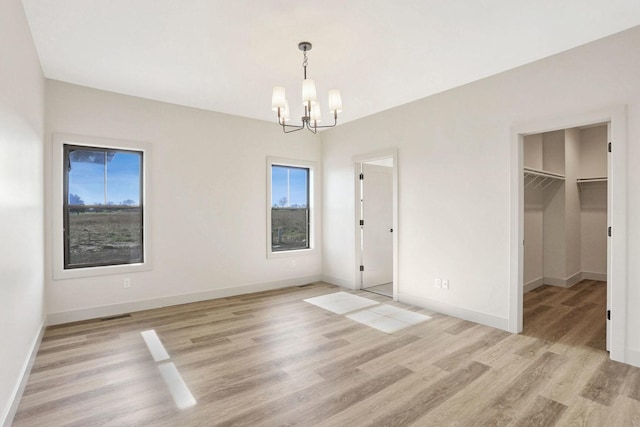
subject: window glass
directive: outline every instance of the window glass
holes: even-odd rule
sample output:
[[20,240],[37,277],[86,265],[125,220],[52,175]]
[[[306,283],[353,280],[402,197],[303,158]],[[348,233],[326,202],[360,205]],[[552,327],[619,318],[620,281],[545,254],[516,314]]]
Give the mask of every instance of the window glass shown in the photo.
[[64,269],[137,263],[143,262],[143,231],[142,180],[142,152],[64,145],[64,154],[66,161],[64,197]]
[[309,168],[276,165],[272,165],[271,176],[271,248],[273,252],[303,249],[309,249],[310,212],[309,207]]

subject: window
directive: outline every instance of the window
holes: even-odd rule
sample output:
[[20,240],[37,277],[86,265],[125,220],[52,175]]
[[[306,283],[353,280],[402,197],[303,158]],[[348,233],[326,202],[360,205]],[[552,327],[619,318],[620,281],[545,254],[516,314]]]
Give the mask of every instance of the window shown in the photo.
[[64,168],[63,179],[64,269],[142,263],[144,259],[143,230],[143,152],[138,151],[64,144],[63,149]]
[[280,159],[271,159],[268,163],[269,194],[268,207],[269,234],[268,251],[270,255],[288,252],[311,250],[313,241],[312,234],[312,210],[313,202],[312,193],[313,167],[311,163],[305,162],[287,161]]
[[152,270],[153,248],[152,235],[149,231],[152,218],[153,202],[148,184],[153,181],[150,172],[153,159],[152,144],[146,142],[114,139],[59,133],[53,133],[52,138],[51,189],[51,260],[54,280],[132,273]]

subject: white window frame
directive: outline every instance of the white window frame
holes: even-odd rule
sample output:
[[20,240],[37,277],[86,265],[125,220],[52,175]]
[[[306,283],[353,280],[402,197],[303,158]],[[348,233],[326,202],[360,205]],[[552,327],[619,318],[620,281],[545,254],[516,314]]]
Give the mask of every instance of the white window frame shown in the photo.
[[[55,280],[132,273],[143,271],[148,271],[152,269],[151,236],[149,224],[151,207],[150,200],[150,190],[148,184],[150,180],[151,144],[144,142],[119,140],[60,133],[52,136],[52,178],[51,182],[52,236],[52,245],[51,252],[52,256],[53,278]],[[138,151],[143,153],[143,193],[142,197],[143,215],[143,247],[144,261],[140,263],[90,267],[81,267],[70,269],[64,269],[64,218],[63,209],[64,187],[64,144],[101,148]]]
[[[317,199],[319,192],[318,186],[319,182],[318,170],[316,162],[275,157],[268,157],[266,171],[267,194],[266,201],[266,247],[268,259],[275,259],[289,257],[310,255],[316,253],[317,231],[316,221],[317,217],[316,213]],[[272,216],[271,212],[272,206],[272,166],[279,166],[305,168],[309,169],[309,193],[308,197],[309,209],[309,248],[280,251],[272,251],[272,231],[271,226]]]

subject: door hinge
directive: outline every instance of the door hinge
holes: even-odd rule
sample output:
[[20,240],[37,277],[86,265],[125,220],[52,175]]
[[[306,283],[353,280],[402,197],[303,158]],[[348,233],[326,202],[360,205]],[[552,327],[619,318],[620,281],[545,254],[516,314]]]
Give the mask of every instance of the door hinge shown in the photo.
[[359,176],[359,179],[362,180],[364,179],[364,175],[362,172]]
[[610,225],[608,228],[608,236],[611,237],[612,235],[612,228]]
[[612,150],[612,144],[610,141],[608,144],[608,152],[610,152],[611,154]]
[[360,226],[364,226],[364,220],[360,220],[359,223]]
[[362,273],[364,270],[364,266],[362,265],[360,265],[359,269]]
[[611,320],[611,310],[607,310],[607,320]]

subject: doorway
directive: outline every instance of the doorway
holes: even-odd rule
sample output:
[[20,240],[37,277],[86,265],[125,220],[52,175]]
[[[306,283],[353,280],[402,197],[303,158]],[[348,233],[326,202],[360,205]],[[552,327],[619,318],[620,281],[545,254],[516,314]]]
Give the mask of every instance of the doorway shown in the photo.
[[356,182],[356,240],[357,280],[358,288],[367,291],[393,298],[397,300],[397,282],[396,278],[397,246],[396,214],[397,206],[397,159],[394,151],[389,153],[362,157],[355,162]]
[[609,349],[606,343],[607,277],[608,248],[607,237],[608,213],[607,182],[609,174],[608,155],[608,122],[523,136],[524,205],[523,209],[524,229],[523,334],[566,344],[587,345],[602,350]]
[[[512,179],[511,196],[511,279],[509,299],[509,331],[518,333],[523,331],[524,248],[524,192],[525,180],[523,172],[524,166],[524,140],[526,136],[567,129],[586,127],[608,122],[608,147],[607,164],[608,168],[607,195],[607,290],[606,312],[600,314],[606,318],[606,334],[611,360],[626,362],[627,309],[626,304],[627,285],[626,268],[627,251],[626,246],[626,190],[627,184],[626,167],[626,107],[620,106],[604,110],[585,113],[561,119],[554,119],[512,127],[511,177]],[[570,185],[579,185],[576,181]]]

